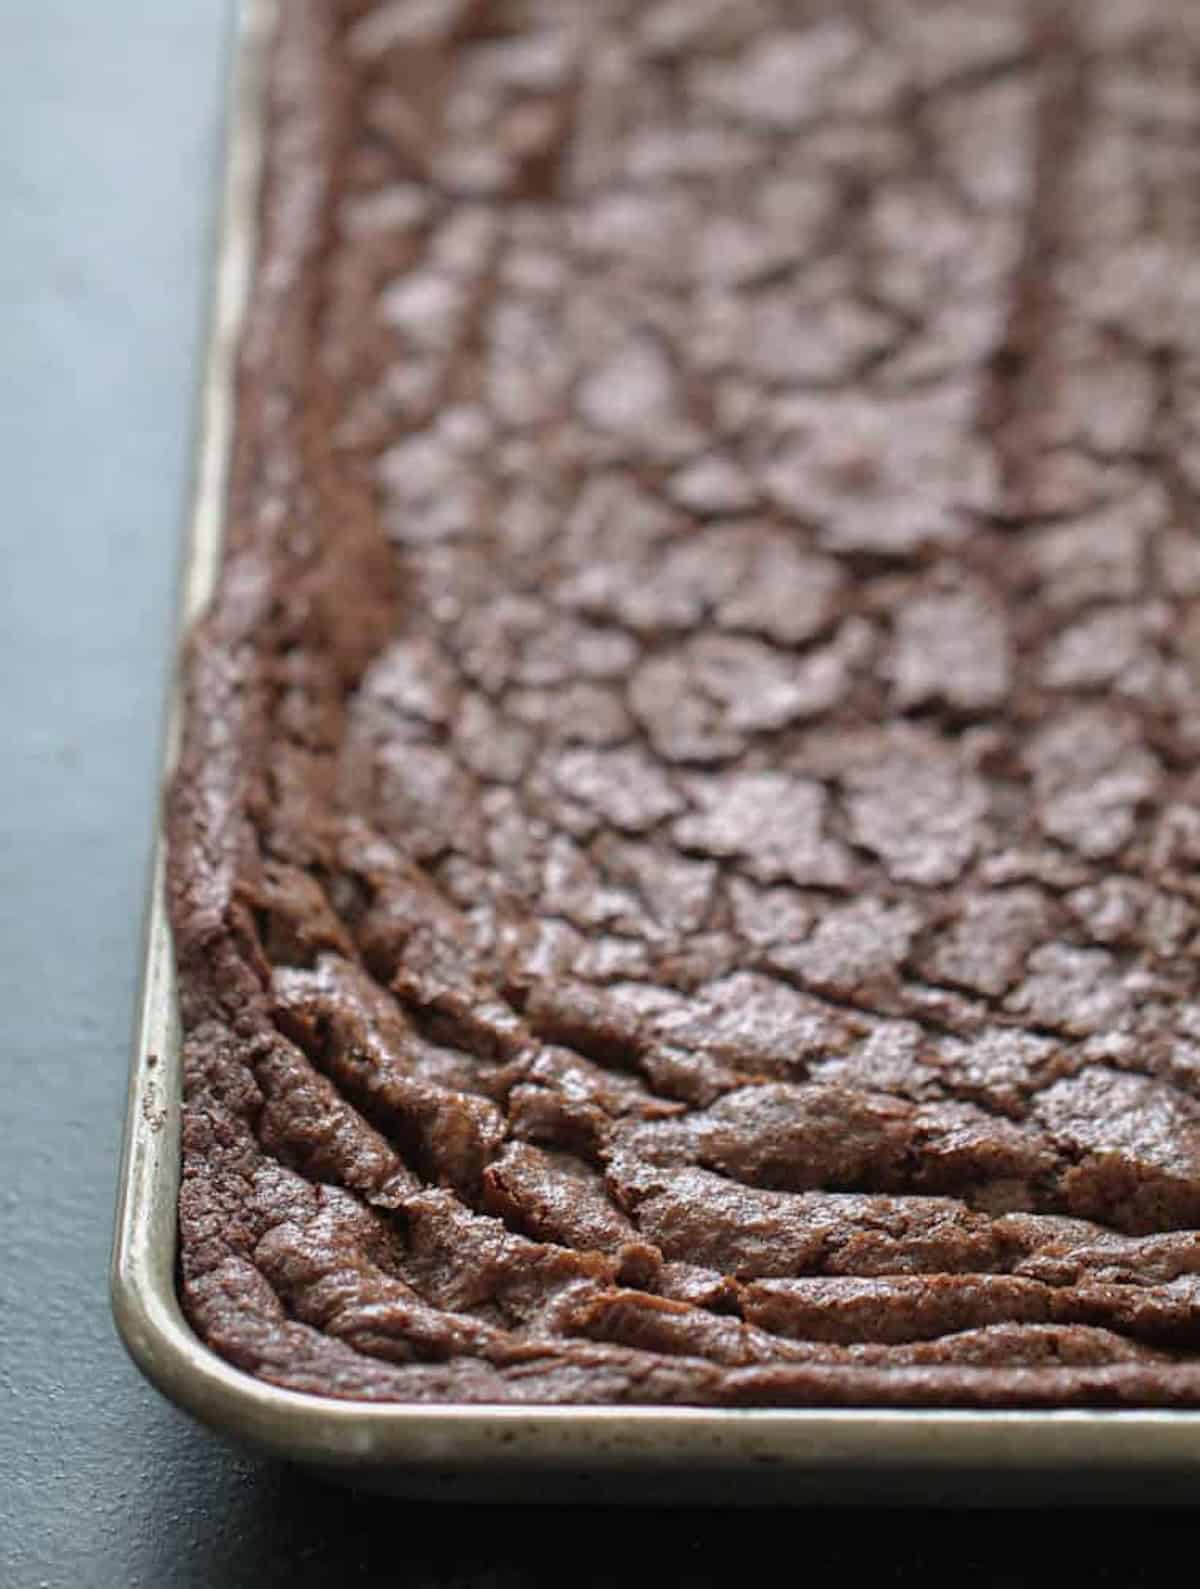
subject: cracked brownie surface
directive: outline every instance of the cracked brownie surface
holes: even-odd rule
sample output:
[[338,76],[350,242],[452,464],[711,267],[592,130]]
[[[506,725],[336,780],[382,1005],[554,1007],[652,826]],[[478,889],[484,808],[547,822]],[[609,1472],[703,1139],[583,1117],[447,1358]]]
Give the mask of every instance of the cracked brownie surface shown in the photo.
[[259,258],[242,342],[225,561],[215,602],[189,644],[183,748],[169,803],[169,888],[186,1036],[180,1285],[190,1320],[219,1353],[279,1386],[382,1401],[1011,1405],[1200,1404],[1200,535],[1200,10],[1171,0],[288,0],[272,54]]

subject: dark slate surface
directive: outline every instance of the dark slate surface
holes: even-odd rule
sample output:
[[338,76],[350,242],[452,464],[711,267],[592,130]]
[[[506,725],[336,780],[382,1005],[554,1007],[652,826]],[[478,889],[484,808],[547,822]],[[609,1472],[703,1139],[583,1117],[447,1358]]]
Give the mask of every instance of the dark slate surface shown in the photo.
[[121,1106],[154,796],[157,747],[215,190],[228,0],[7,0],[0,21],[0,298],[4,311],[0,430],[0,747],[0,1554],[4,1589],[324,1586],[346,1562],[346,1583],[505,1589],[536,1583],[705,1585],[766,1571],[838,1583],[866,1570],[884,1584],[925,1584],[933,1577],[1014,1586],[1046,1577],[1029,1565],[1036,1548],[1057,1574],[1101,1584],[1156,1583],[1192,1529],[1185,1514],[812,1514],[474,1512],[344,1496],[270,1464],[234,1456],[156,1397],[124,1359],[109,1321],[105,1278]]

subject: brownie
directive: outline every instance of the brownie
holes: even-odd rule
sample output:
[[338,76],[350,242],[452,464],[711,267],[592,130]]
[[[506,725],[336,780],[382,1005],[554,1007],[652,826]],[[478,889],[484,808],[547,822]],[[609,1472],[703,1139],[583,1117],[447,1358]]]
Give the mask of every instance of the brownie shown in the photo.
[[258,259],[241,346],[225,555],[216,598],[188,645],[183,746],[169,801],[169,890],[186,1034],[180,1288],[195,1330],[226,1359],[276,1385],[371,1401],[1021,1407],[1200,1404],[1200,6],[1144,0],[288,0],[272,50]]

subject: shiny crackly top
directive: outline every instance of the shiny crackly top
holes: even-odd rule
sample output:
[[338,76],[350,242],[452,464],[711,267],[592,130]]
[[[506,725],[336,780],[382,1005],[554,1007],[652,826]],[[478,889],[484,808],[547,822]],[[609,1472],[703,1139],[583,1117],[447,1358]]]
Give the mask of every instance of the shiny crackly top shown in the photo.
[[170,888],[187,1036],[181,1239],[183,1301],[200,1335],[236,1363],[279,1385],[380,1400],[965,1405],[1200,1404],[1200,537],[1200,8],[1163,0],[392,0],[289,0],[273,52],[259,261],[242,347],[227,556],[215,605],[190,642],[184,748],[170,803]]

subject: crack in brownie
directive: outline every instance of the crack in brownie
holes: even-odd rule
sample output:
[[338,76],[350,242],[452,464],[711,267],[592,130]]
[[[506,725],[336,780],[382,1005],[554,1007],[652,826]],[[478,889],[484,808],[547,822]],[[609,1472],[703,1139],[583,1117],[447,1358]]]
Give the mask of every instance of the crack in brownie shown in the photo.
[[171,795],[169,888],[187,1040],[180,1282],[189,1318],[217,1352],[278,1386],[384,1401],[1043,1406],[1200,1405],[1200,50],[1200,7],[1154,0],[288,0],[272,55],[259,260],[241,350],[227,545],[216,602],[190,639],[183,751]]

